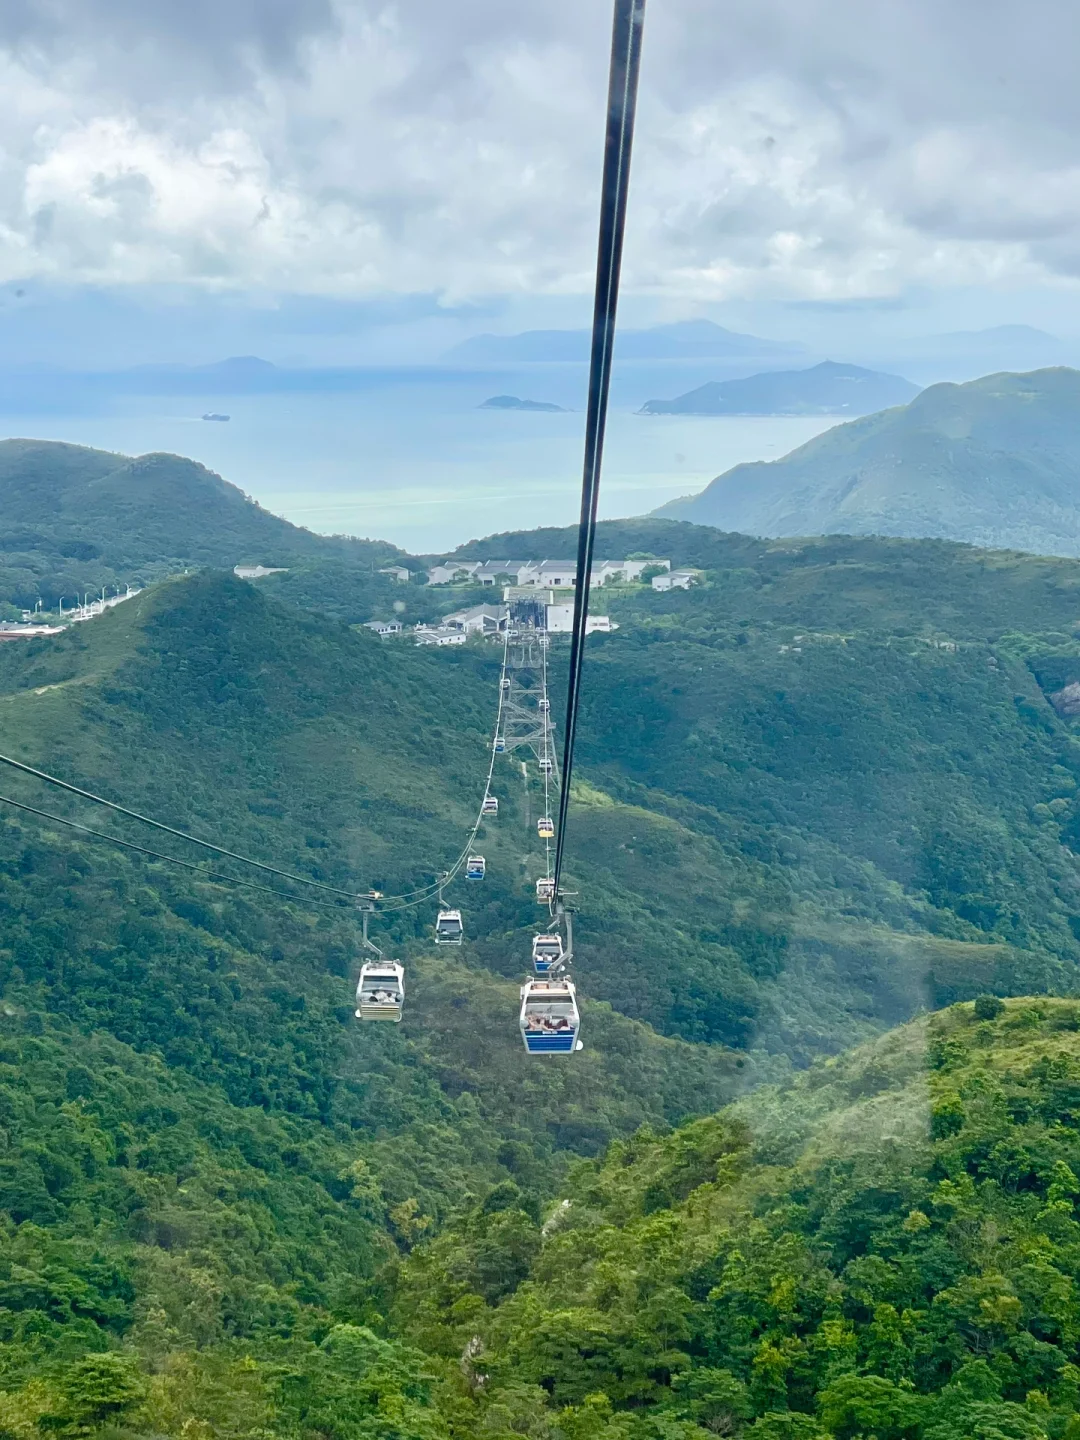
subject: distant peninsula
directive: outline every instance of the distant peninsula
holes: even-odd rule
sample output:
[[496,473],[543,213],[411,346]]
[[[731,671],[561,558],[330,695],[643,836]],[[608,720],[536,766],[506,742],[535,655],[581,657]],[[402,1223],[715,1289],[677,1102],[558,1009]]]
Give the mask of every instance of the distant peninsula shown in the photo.
[[556,413],[569,413],[565,408],[553,403],[531,400],[509,395],[499,395],[487,399],[478,408]]
[[779,415],[812,416],[833,414],[851,418],[910,402],[920,388],[901,377],[856,366],[827,361],[805,370],[766,372],[739,379],[706,384],[671,400],[648,400],[639,413],[647,415],[670,414],[724,416]]

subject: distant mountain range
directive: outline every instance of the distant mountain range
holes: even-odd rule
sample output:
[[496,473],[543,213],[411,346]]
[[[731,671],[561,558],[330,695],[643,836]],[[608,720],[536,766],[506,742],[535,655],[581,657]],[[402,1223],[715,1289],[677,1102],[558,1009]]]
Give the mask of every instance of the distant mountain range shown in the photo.
[[943,538],[1046,554],[1080,557],[1080,371],[1058,367],[1023,374],[1001,373],[968,383],[932,385],[904,407],[873,414],[830,430],[780,460],[740,465],[718,477],[700,494],[668,503],[654,514],[768,537],[840,533]]
[[901,377],[858,367],[827,361],[804,370],[766,372],[739,379],[708,383],[671,400],[648,400],[639,413],[654,415],[842,415],[853,417],[912,400],[920,388]]
[[[723,358],[748,356],[795,355],[804,347],[787,343],[780,343],[728,330],[709,321],[695,320],[619,332],[616,339],[616,356],[622,360],[649,360]],[[590,331],[581,330],[535,330],[507,336],[484,334],[472,337],[453,347],[443,358],[445,362],[460,365],[496,365],[525,362],[585,362],[589,359]]]

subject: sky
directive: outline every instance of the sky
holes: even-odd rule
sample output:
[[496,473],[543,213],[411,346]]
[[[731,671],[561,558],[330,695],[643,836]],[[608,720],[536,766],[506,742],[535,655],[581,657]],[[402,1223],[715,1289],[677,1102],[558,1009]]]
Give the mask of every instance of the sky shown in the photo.
[[[0,342],[42,361],[211,360],[247,347],[294,362],[429,359],[467,333],[585,323],[594,257],[610,0],[396,0],[0,0]],[[1080,89],[1075,84],[1080,8],[1064,0],[713,0],[648,0],[624,278],[624,320],[639,324],[703,316],[779,338],[911,333],[1025,322],[1080,337]]]

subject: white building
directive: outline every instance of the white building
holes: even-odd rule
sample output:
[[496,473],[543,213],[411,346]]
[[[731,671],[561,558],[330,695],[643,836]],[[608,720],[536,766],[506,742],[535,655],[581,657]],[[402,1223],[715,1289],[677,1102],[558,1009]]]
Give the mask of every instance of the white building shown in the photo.
[[505,583],[505,576],[516,577],[521,562],[507,560],[484,561],[473,573],[472,578],[474,582],[487,586],[494,586],[501,580]]
[[[496,559],[479,562],[451,562],[433,567],[428,574],[428,584],[435,585],[466,579],[485,586],[498,584],[502,577],[510,576],[518,587],[539,586],[550,588],[573,588],[576,583],[576,561],[571,559],[515,560]],[[671,560],[624,560],[600,560],[593,565],[590,578],[590,588],[612,581],[618,577],[628,584],[637,581],[647,567],[660,567],[670,571]]]
[[[573,628],[574,604],[567,602],[546,605],[546,630],[552,633],[571,633]],[[595,615],[589,614],[586,623],[586,634],[597,632],[608,633],[618,628],[607,615]]]
[[390,576],[400,583],[408,583],[410,579],[410,572],[406,567],[400,566],[388,566],[380,569],[378,573]]
[[434,566],[428,571],[427,585],[437,585],[450,583],[456,580],[471,578],[480,567],[479,562],[453,562],[446,564]]
[[606,560],[593,564],[589,586],[594,587],[620,578],[625,583],[637,582],[646,568],[654,568],[659,566],[670,572],[671,560],[628,560]]
[[380,621],[372,621],[364,623],[364,628],[368,628],[380,636],[394,635],[402,633],[403,626],[401,622],[397,621],[384,622]]
[[234,575],[239,578],[247,580],[257,579],[277,573],[287,573],[287,567],[267,567],[260,565],[235,565],[234,570]]
[[688,589],[700,579],[700,572],[688,570],[678,570],[653,577],[651,584],[653,589],[657,591],[667,591],[675,588]]
[[518,563],[516,568],[518,586],[542,586],[552,588],[570,588],[576,583],[576,561],[543,560],[538,562],[532,561]]
[[422,645],[447,646],[466,643],[467,636],[464,630],[439,627],[435,628],[423,626],[418,626],[414,632],[415,644]]
[[466,634],[476,633],[493,634],[506,630],[506,610],[488,605],[479,605],[443,616],[442,628],[462,629]]

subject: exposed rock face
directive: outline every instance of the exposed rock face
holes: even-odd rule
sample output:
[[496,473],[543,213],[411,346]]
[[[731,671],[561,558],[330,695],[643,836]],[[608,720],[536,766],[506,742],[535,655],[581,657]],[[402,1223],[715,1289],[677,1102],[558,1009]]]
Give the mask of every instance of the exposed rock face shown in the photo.
[[1062,689],[1048,697],[1050,702],[1059,715],[1065,718],[1070,718],[1080,715],[1080,682],[1071,682]]

